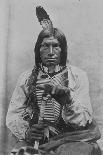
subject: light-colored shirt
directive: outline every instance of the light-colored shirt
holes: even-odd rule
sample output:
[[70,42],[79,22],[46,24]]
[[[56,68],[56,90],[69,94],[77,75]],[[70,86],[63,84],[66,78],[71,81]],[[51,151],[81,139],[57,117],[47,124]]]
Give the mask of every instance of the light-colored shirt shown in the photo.
[[[92,121],[92,109],[90,101],[89,90],[89,84],[88,79],[86,73],[82,70],[76,67],[68,65],[70,66],[67,67],[68,71],[68,88],[70,89],[70,93],[72,100],[72,104],[65,108],[65,106],[63,106],[61,115],[66,124],[68,124],[68,123],[75,127],[81,127],[81,126],[85,127],[88,121],[88,123],[91,123]],[[25,139],[25,133],[29,127],[29,123],[23,119],[23,116],[25,112],[25,110],[31,115],[32,115],[33,109],[29,108],[25,109],[26,108],[24,102],[25,104],[26,99],[27,99],[25,94],[22,88],[22,85],[23,87],[31,74],[32,70],[31,68],[31,70],[24,72],[20,77],[17,84],[12,96],[9,106],[6,119],[6,123],[7,127],[11,130],[12,134],[13,134],[20,140]],[[45,112],[45,118],[49,120],[52,121],[53,121],[58,118],[58,117],[60,113],[59,108],[60,110],[60,104],[56,101],[53,99],[52,98],[52,102],[47,103],[47,109]],[[40,97],[42,94],[41,92],[41,95],[37,96],[39,108],[41,106],[40,101]],[[40,74],[38,74],[37,82],[40,80],[39,75],[42,74],[42,70]],[[25,90],[28,91],[28,90],[25,86]],[[50,114],[51,112],[51,118],[49,119]],[[49,80],[51,80],[49,76]],[[54,78],[55,80],[55,77],[51,77]]]

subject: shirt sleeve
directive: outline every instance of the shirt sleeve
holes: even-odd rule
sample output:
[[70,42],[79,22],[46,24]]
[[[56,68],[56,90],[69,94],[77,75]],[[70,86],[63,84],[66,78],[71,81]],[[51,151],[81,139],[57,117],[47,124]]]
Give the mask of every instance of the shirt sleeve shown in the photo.
[[23,119],[23,115],[25,112],[25,108],[24,104],[26,100],[26,97],[24,92],[21,86],[24,82],[25,81],[24,78],[24,74],[22,74],[19,79],[15,89],[12,96],[9,106],[6,118],[6,124],[7,126],[16,137],[20,140],[24,139],[25,137],[25,133],[29,126],[29,123]]
[[87,122],[90,123],[92,122],[92,107],[90,102],[89,89],[89,83],[88,78],[85,72],[81,73],[80,74],[77,81],[78,83],[77,82],[78,87],[75,89],[73,93],[71,91],[72,96],[71,94],[72,102],[72,104],[71,105],[67,105],[63,107],[62,114],[62,116],[64,120],[68,125],[68,122],[71,126],[75,128],[84,127],[86,126]]

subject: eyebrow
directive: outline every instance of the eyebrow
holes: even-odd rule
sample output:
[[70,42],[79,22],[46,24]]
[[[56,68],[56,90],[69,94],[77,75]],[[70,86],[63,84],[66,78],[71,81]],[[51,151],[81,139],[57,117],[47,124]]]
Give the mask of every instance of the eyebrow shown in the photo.
[[[60,45],[60,43],[58,42],[53,42],[50,44],[55,45]],[[49,42],[42,42],[41,45],[49,45]]]

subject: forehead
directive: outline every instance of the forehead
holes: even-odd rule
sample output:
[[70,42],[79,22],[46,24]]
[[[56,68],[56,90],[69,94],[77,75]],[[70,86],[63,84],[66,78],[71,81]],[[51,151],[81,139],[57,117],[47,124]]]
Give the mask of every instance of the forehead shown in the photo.
[[47,44],[59,44],[59,41],[57,39],[53,37],[48,37],[50,38],[44,38],[42,42],[42,45],[46,43]]

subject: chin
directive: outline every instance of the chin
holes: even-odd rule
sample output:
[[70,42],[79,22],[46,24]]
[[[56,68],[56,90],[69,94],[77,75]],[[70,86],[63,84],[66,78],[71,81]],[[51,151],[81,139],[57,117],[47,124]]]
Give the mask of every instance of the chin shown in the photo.
[[59,63],[55,61],[53,62],[45,62],[45,64],[47,67],[50,66],[55,66],[59,64]]
[[52,66],[56,66],[57,64],[58,63],[54,63],[50,62],[52,63],[46,63],[46,65],[47,67]]

